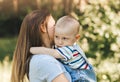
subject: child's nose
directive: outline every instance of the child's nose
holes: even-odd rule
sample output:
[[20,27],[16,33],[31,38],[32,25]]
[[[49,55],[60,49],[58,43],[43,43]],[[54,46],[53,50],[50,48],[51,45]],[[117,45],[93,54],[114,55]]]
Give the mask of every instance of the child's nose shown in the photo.
[[59,39],[59,44],[61,45],[63,43],[61,39]]

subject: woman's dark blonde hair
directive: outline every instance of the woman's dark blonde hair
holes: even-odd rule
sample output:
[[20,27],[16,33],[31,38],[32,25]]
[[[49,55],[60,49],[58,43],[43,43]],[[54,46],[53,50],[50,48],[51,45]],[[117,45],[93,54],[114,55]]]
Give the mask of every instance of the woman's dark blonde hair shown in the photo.
[[29,68],[29,63],[30,59],[32,56],[32,55],[29,51],[30,47],[37,46],[42,46],[44,44],[42,39],[41,34],[40,27],[41,25],[47,27],[47,22],[50,15],[49,11],[45,10],[34,10],[34,11],[27,15],[23,20],[20,31],[17,42],[16,47],[14,53],[13,60],[12,73],[11,78],[11,82],[24,82],[24,79],[26,75],[28,78]]

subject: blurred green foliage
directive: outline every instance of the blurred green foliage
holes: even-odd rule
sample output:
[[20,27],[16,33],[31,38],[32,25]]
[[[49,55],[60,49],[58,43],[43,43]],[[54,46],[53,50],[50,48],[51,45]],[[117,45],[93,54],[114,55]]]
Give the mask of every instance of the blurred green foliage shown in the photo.
[[11,61],[13,54],[13,52],[15,48],[17,38],[15,37],[9,38],[11,37],[7,38],[0,38],[0,60],[3,60],[5,56],[8,56],[10,59]]
[[[119,82],[120,80],[120,73],[119,69],[120,65],[120,1],[118,0],[108,0],[106,4],[99,3],[101,2],[99,1],[95,1],[91,0],[93,1],[88,4],[90,5],[87,5],[84,11],[85,12],[80,13],[76,8],[76,11],[74,12],[78,13],[76,15],[78,16],[80,23],[82,27],[82,35],[80,41],[81,46],[83,45],[83,49],[84,49],[87,56],[90,57],[95,58],[94,63],[94,65],[96,69],[97,76],[98,82]],[[88,46],[84,46],[83,44],[87,45]]]
[[[120,39],[120,16],[119,18],[120,14],[120,1],[118,0],[116,0],[116,2],[112,0],[109,0],[106,5],[102,5],[99,1],[96,3],[92,3],[92,2],[87,5],[85,11],[83,13],[79,13],[78,15],[79,19],[80,22],[82,27],[83,27],[82,32],[83,30],[82,39],[82,40],[87,39],[89,49],[86,52],[87,55],[95,58],[99,52],[100,56],[101,54],[102,59],[109,57],[114,57],[114,54],[119,53],[120,53],[120,43],[119,45]],[[116,49],[113,49],[113,44],[115,45]]]
[[23,20],[18,17],[12,17],[14,16],[11,17],[2,19],[1,17],[0,20],[0,37],[12,37],[18,35],[20,29],[20,25],[22,21]]

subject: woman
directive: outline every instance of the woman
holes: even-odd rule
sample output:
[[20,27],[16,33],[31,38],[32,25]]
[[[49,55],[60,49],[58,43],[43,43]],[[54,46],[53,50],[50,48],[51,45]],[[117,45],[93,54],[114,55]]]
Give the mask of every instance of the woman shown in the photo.
[[20,32],[16,46],[15,53],[14,51],[13,63],[12,74],[11,78],[11,82],[22,82],[26,81],[24,80],[26,76],[28,77],[30,82],[69,82],[71,81],[71,77],[70,76],[61,63],[59,62],[54,58],[48,55],[32,55],[29,51],[30,47],[44,46],[45,47],[52,48],[53,44],[54,44],[53,40],[54,32],[54,28],[55,22],[51,14],[46,10],[36,10],[32,12],[25,17],[22,23]]

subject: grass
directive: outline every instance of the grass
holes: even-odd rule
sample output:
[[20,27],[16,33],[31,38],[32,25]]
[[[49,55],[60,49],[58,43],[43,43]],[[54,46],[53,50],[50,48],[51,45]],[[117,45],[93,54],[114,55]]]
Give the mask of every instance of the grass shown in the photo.
[[5,38],[7,37],[3,38],[0,38],[0,82],[10,82],[11,68],[11,62],[13,53],[16,43],[17,38],[15,37],[9,38],[11,37],[7,38],[9,37]]
[[[6,56],[3,61],[4,62],[0,62],[0,82],[10,82],[11,75],[12,69],[12,63],[9,59],[9,56]],[[30,82],[26,79],[25,77],[25,82]]]
[[10,63],[9,58],[10,57],[6,56],[3,61],[4,62],[0,62],[0,82],[10,82],[11,70],[11,61]]

